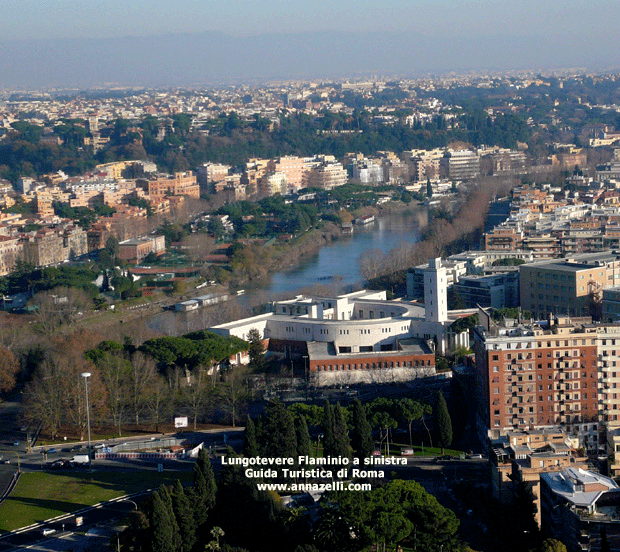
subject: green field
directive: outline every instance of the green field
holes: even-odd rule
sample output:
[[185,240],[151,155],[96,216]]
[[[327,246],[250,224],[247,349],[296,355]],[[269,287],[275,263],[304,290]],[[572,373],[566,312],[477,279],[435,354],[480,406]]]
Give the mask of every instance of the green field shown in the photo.
[[[390,455],[399,456],[401,449],[406,449],[413,448],[414,452],[414,456],[419,456],[430,457],[442,455],[441,448],[415,445],[411,448],[409,444],[397,443],[390,443]],[[445,448],[443,454],[458,457],[465,453],[462,451],[454,449]],[[382,448],[382,452],[386,453],[385,444]]]
[[85,471],[59,474],[36,472],[26,473],[22,475],[16,487],[9,497],[0,506],[0,532],[10,531],[86,507],[106,500],[152,488],[156,488],[162,483],[172,484],[179,477],[183,482],[191,477],[191,472],[167,472],[159,473],[154,470],[144,471],[129,471],[97,472],[89,473]]

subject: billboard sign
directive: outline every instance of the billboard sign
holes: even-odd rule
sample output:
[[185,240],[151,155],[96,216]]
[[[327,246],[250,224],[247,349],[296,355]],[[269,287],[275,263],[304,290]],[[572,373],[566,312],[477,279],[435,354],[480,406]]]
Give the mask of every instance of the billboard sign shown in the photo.
[[175,417],[174,421],[175,425],[175,428],[179,428],[188,427],[188,417]]

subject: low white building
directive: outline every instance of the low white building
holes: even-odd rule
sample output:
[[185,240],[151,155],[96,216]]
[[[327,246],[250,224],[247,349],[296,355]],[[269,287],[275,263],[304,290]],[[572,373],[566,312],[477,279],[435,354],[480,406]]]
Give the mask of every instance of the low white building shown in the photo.
[[453,334],[449,329],[455,319],[445,309],[445,278],[433,259],[433,266],[428,270],[438,272],[437,285],[432,287],[434,294],[426,300],[434,305],[428,309],[418,303],[386,300],[385,292],[360,291],[334,297],[298,296],[292,300],[276,302],[272,306],[273,312],[212,327],[210,330],[220,335],[247,339],[250,330],[256,329],[268,343],[269,350],[287,357],[307,357],[310,373],[319,375],[320,383],[332,383],[336,380],[359,381],[377,381],[377,373],[382,373],[381,380],[388,371],[390,380],[405,380],[434,374],[434,353],[443,353],[455,346],[469,346],[468,332]]

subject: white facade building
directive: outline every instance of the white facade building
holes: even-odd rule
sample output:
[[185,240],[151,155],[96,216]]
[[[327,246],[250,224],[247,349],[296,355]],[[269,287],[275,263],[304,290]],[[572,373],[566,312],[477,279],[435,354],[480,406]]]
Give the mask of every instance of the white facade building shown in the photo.
[[439,309],[428,311],[421,304],[402,301],[387,301],[385,292],[361,291],[334,297],[299,296],[294,299],[273,303],[273,312],[216,326],[210,329],[217,334],[247,339],[250,330],[255,329],[269,344],[269,350],[287,356],[307,356],[311,373],[317,374],[322,384],[333,382],[335,375],[330,372],[346,372],[346,381],[369,381],[368,369],[373,373],[372,378],[376,378],[378,371],[388,369],[394,381],[412,379],[425,375],[434,374],[434,349],[442,353],[456,346],[468,346],[469,340],[467,331],[454,336],[449,329],[455,318],[450,319],[446,310],[445,277],[439,275],[433,288],[439,298]]

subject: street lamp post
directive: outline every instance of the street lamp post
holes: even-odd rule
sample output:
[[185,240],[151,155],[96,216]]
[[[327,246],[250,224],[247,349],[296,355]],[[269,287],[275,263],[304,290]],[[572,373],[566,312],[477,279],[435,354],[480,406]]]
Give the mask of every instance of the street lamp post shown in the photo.
[[88,442],[89,469],[92,470],[91,449],[91,436],[90,419],[89,402],[88,383],[88,379],[92,374],[89,372],[84,372],[80,374],[84,378],[85,382],[86,409],[87,417]]
[[120,501],[128,502],[132,504],[134,508],[134,511],[136,511],[138,510],[138,506],[136,502],[132,500],[127,498],[124,498]]

